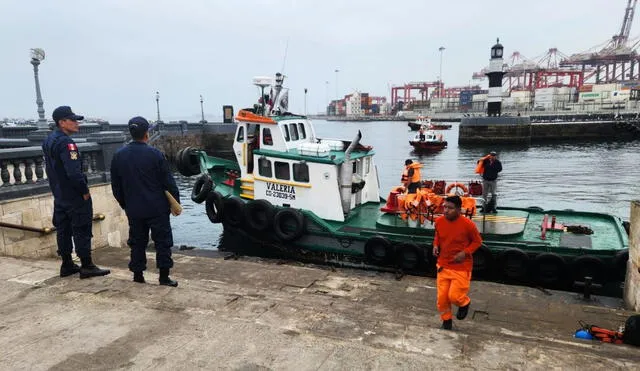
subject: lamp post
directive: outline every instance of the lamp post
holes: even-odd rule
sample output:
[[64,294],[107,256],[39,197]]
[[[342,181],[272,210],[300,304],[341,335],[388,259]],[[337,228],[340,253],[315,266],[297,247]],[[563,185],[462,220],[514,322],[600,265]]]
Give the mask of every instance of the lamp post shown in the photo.
[[304,88],[304,111],[305,117],[307,114],[307,95],[308,89],[306,88]]
[[44,115],[45,111],[44,111],[39,80],[38,69],[39,64],[45,59],[45,53],[43,49],[39,48],[32,48],[31,51],[31,64],[33,65],[35,84],[36,92],[36,96],[37,110],[39,118],[37,123],[38,129],[48,129],[48,124],[46,119]]
[[157,112],[157,122],[159,123],[161,122],[159,106],[159,100],[160,96],[158,91],[156,91],[156,95],[155,96],[156,100]]
[[335,71],[334,71],[336,75],[336,100],[339,100],[338,87],[338,74],[340,71],[339,69],[335,69]]
[[439,97],[442,97],[443,91],[443,86],[442,71],[442,67],[443,53],[445,49],[445,47],[441,46],[440,48],[439,46],[440,58],[439,77]]
[[203,98],[201,94],[200,96],[201,114],[201,123],[207,123],[206,119],[205,121],[203,106]]

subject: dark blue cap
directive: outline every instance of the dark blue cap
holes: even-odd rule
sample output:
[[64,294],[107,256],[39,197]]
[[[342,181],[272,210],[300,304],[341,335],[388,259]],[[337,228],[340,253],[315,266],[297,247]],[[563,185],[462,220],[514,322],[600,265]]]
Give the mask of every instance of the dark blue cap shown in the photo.
[[138,116],[131,118],[128,123],[129,130],[131,133],[136,132],[141,134],[147,131],[148,131],[150,126],[148,121],[143,117],[139,116]]
[[84,120],[84,116],[77,115],[73,112],[69,106],[59,106],[53,111],[52,116],[53,119],[56,124],[57,125],[60,120],[66,119],[70,119],[78,121]]

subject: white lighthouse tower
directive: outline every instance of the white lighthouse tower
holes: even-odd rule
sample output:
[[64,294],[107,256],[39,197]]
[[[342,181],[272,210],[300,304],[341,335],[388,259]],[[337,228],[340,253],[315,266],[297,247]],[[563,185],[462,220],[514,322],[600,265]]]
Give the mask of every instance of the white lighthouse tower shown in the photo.
[[502,90],[502,81],[505,73],[503,70],[503,47],[500,43],[498,38],[496,44],[491,49],[491,57],[489,67],[489,72],[486,74],[489,80],[489,85],[487,101],[487,116],[501,116]]

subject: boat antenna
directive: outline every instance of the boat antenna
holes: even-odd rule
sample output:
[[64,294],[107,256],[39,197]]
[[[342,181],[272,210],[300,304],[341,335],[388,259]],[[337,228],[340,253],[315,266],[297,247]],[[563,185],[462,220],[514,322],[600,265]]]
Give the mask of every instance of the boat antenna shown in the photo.
[[288,37],[286,43],[285,48],[283,60],[282,67],[280,72],[284,75],[285,70],[285,66],[287,57],[288,47],[289,42],[289,38]]

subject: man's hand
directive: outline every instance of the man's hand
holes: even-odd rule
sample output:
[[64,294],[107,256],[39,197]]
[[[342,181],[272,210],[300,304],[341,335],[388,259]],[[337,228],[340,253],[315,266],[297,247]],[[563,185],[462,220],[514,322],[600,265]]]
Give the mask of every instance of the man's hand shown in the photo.
[[433,256],[435,256],[435,257],[439,256],[439,247],[435,246],[433,248]]
[[82,196],[85,201],[90,199],[91,196],[90,193],[86,193],[88,194],[85,194]]
[[463,251],[461,251],[455,255],[453,261],[455,263],[462,263],[464,260],[466,256],[466,253]]

